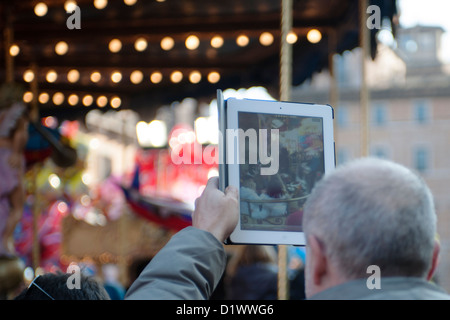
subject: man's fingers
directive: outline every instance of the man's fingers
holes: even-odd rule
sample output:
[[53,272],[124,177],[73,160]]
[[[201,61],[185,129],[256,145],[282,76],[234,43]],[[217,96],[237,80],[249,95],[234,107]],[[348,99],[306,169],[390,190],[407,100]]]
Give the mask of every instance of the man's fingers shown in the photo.
[[238,199],[239,196],[238,189],[233,186],[228,186],[225,190],[225,195],[228,196],[229,196],[235,199]]
[[210,177],[212,178],[208,179],[205,189],[207,188],[211,188],[218,189],[219,185],[219,177],[215,176],[216,177]]
[[196,198],[195,200],[194,207],[197,207],[198,205],[199,199],[201,198]]

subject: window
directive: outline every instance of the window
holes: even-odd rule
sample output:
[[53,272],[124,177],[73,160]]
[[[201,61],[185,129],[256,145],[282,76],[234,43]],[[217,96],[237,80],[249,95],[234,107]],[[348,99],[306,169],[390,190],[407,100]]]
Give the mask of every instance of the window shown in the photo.
[[433,50],[434,43],[433,38],[428,32],[424,32],[426,33],[420,33],[418,36],[418,40],[420,48],[423,51],[429,51]]
[[417,123],[422,124],[428,122],[428,121],[430,117],[430,106],[428,101],[424,100],[417,100],[416,102],[415,100],[413,104],[414,108],[414,119]]
[[388,159],[388,153],[385,147],[378,146],[374,148],[373,147],[372,155],[375,157],[382,159]]
[[337,161],[337,165],[340,165],[350,160],[350,155],[347,149],[345,148],[339,148],[337,151],[336,159]]
[[423,147],[420,147],[415,150],[414,157],[414,166],[416,170],[420,172],[424,172],[428,170],[429,168],[429,154],[427,149]]
[[336,119],[337,117],[337,123],[339,127],[344,128],[342,127],[347,127],[348,123],[348,117],[349,119],[348,112],[348,108],[345,106],[340,106],[336,108],[337,112]]
[[385,124],[387,120],[387,106],[383,103],[377,103],[373,105],[372,114],[372,122],[377,126],[381,126]]

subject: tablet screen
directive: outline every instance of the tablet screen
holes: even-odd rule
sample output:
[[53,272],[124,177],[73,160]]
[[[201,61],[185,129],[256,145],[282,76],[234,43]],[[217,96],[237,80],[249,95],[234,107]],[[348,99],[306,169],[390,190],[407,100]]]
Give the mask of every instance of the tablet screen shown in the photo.
[[324,159],[323,118],[319,117],[258,113],[238,111],[239,140],[240,144],[239,148],[240,213],[240,224],[241,230],[277,231],[285,231],[302,232],[302,224],[303,206],[316,181],[320,179],[325,172]]

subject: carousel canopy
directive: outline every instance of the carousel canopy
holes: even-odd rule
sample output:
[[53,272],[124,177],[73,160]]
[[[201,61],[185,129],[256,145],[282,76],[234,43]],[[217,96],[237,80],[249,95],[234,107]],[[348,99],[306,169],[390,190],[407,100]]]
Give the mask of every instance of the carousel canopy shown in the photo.
[[[14,80],[22,83],[31,91],[34,82],[37,94],[36,98],[42,116],[53,115],[70,119],[83,117],[91,108],[130,108],[148,117],[160,106],[188,97],[212,99],[218,89],[264,86],[274,97],[278,97],[281,6],[281,0],[230,0],[226,1],[196,0],[32,0],[11,1],[2,0],[0,4],[1,46],[1,61],[7,61],[7,55],[13,56]],[[289,39],[293,46],[293,86],[299,85],[318,71],[328,67],[330,53],[351,50],[359,45],[359,24],[360,8],[358,0],[293,0],[293,29]],[[378,5],[381,10],[381,19],[392,21],[396,13],[396,0],[372,0],[368,3]],[[375,30],[371,30],[372,56],[376,53]],[[6,80],[5,68],[0,68],[0,80]]]

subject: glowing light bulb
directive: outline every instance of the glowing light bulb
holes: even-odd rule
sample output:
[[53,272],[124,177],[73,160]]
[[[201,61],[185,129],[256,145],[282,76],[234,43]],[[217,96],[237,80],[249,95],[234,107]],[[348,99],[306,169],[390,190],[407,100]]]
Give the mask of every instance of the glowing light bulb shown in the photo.
[[52,83],[54,83],[57,79],[58,75],[57,74],[54,70],[51,70],[47,72],[46,77],[47,82]]
[[94,5],[96,8],[100,10],[105,8],[108,4],[108,1],[106,0],[94,0]]
[[99,96],[96,101],[98,106],[101,107],[105,107],[107,105],[108,101],[107,97],[102,95],[103,96]]
[[122,79],[122,75],[120,71],[116,71],[111,74],[111,81],[115,83],[119,83]]
[[20,53],[20,49],[18,45],[14,44],[10,46],[9,53],[12,56],[16,56]]
[[65,11],[68,12],[72,13],[75,9],[75,8],[77,5],[76,1],[72,0],[67,0],[64,5]]
[[241,35],[237,37],[236,42],[239,45],[237,46],[243,47],[247,46],[249,42],[249,38],[245,35]]
[[220,74],[217,72],[213,71],[208,74],[208,81],[211,83],[217,83],[220,79]]
[[68,102],[71,106],[75,106],[79,101],[79,97],[75,94],[71,94],[68,98]]
[[223,38],[220,36],[215,36],[211,39],[210,43],[212,47],[217,49],[218,48],[222,47],[224,42]]
[[132,72],[130,76],[130,81],[134,84],[138,84],[142,82],[143,78],[143,74],[140,70],[136,70]]
[[178,83],[182,80],[183,76],[183,74],[179,71],[175,71],[171,73],[170,78],[173,83]]
[[191,83],[195,83],[195,84],[200,82],[202,77],[200,72],[198,71],[192,71],[189,75],[189,80]]
[[48,11],[48,8],[46,4],[42,2],[38,3],[37,3],[34,8],[34,11],[37,16],[41,17],[46,15]]
[[23,75],[23,78],[25,82],[32,82],[34,80],[35,76],[33,71],[31,70],[26,70]]
[[55,52],[59,55],[65,55],[68,51],[68,44],[64,41],[59,41],[55,46]]
[[113,39],[109,42],[108,47],[110,51],[110,52],[115,53],[119,52],[121,50],[122,46],[122,42],[118,39]]
[[23,100],[25,103],[29,103],[33,100],[33,96],[32,92],[28,91],[26,92],[25,92],[23,96]]
[[52,100],[55,105],[61,105],[63,103],[64,99],[64,94],[60,92],[56,92],[53,96]]
[[46,104],[49,100],[49,94],[45,92],[43,92],[39,95],[38,100],[41,104]]
[[115,108],[119,108],[121,106],[121,102],[122,103],[120,98],[116,96],[117,97],[113,97],[110,102],[111,107],[117,109]]
[[165,37],[161,40],[160,45],[162,49],[167,51],[171,50],[174,46],[174,39],[170,37],[166,36],[168,37]]
[[90,78],[92,82],[96,83],[100,81],[101,79],[101,75],[98,71],[94,71],[93,73],[92,71]]
[[312,30],[308,31],[307,36],[308,41],[314,44],[320,42],[322,38],[322,35],[320,31],[316,29],[310,29]]
[[187,37],[185,41],[186,48],[190,50],[194,50],[197,49],[200,43],[200,41],[198,37],[194,35],[191,35]]
[[264,32],[260,35],[259,39],[260,43],[264,46],[269,46],[273,43],[274,39],[273,35],[270,33],[268,32]]
[[293,44],[297,42],[298,38],[297,34],[294,32],[292,31],[288,33],[286,37],[286,42],[290,44]]
[[156,84],[161,82],[163,77],[161,73],[161,72],[156,71],[151,74],[150,79],[152,83]]
[[90,94],[86,95],[85,95],[82,100],[83,105],[87,107],[91,105],[92,105],[93,101],[93,99],[92,95],[88,95]]
[[147,48],[148,44],[146,39],[142,37],[139,37],[135,42],[134,46],[137,51],[141,52],[145,50]]
[[69,71],[67,75],[67,80],[72,83],[74,83],[78,81],[80,77],[80,74],[78,70],[74,69],[73,69]]

